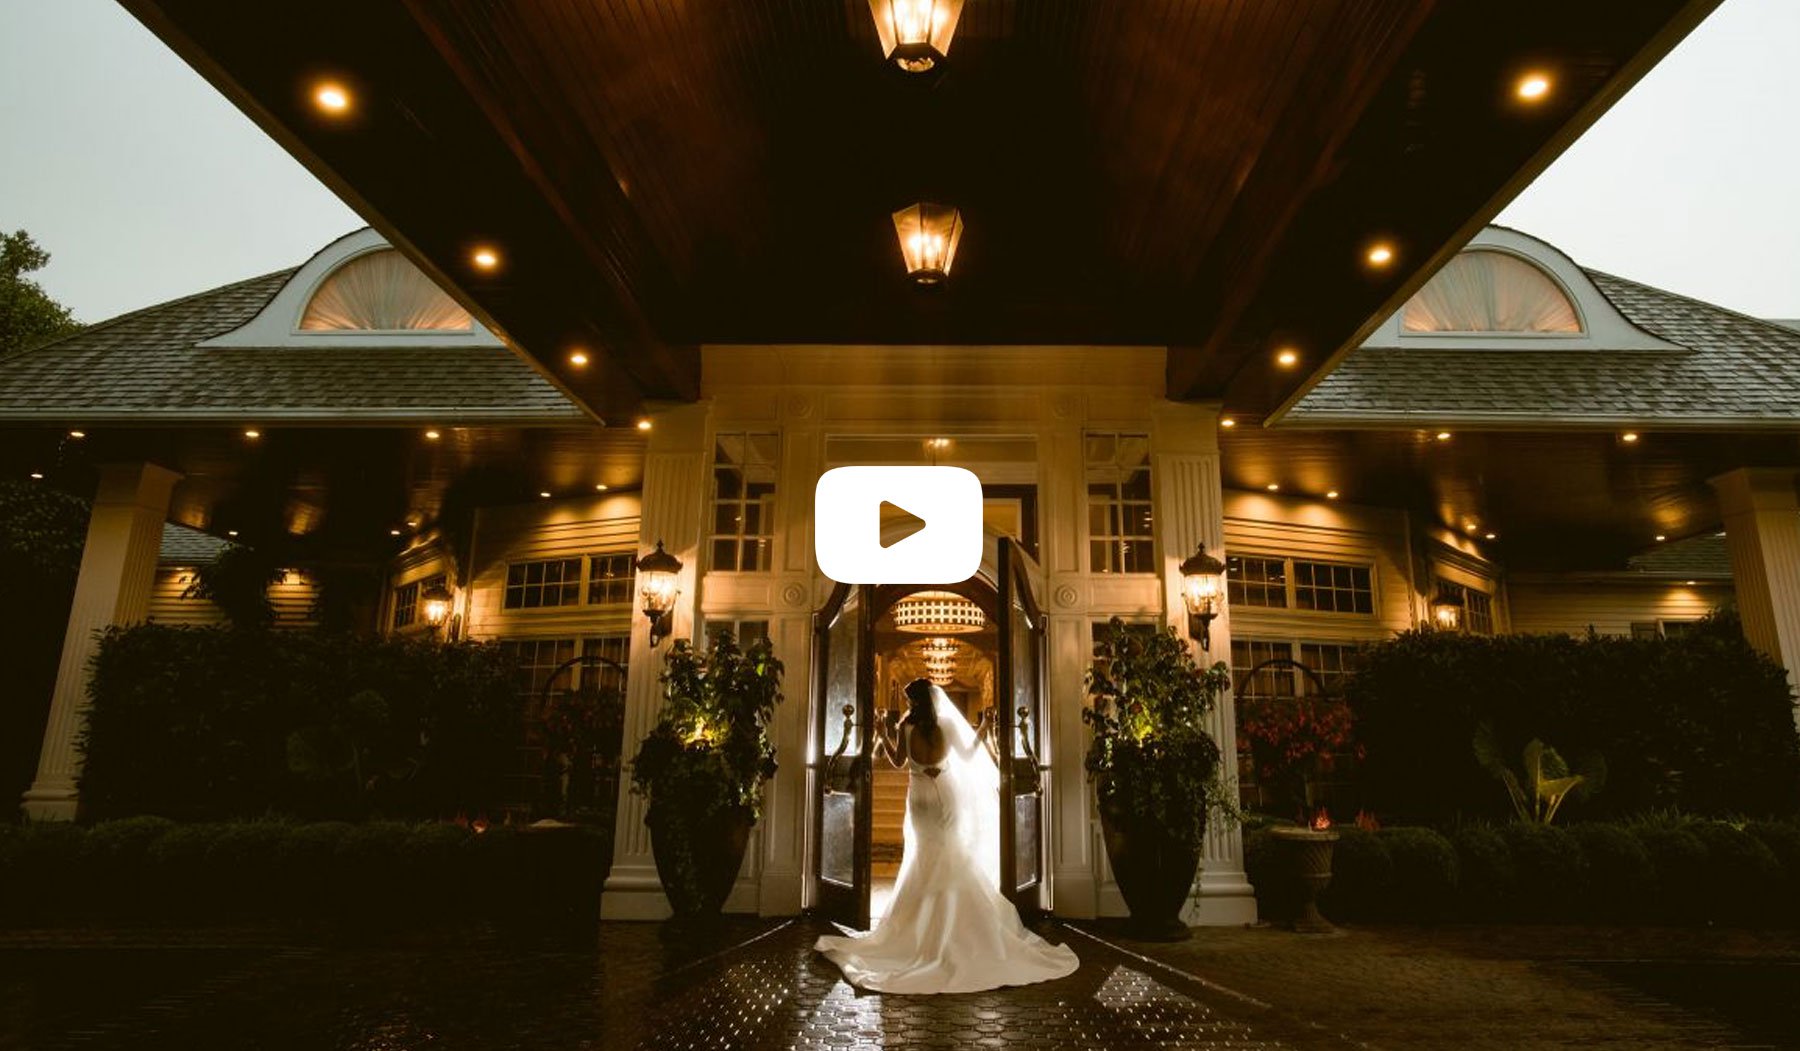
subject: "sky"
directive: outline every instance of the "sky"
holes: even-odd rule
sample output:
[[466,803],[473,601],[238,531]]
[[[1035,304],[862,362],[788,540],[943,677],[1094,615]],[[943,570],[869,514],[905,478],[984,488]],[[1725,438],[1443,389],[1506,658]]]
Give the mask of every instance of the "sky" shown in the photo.
[[[112,0],[0,0],[0,230],[27,229],[53,256],[38,280],[86,323],[295,264],[362,221]],[[1759,316],[1800,318],[1800,9],[1800,0],[1728,0],[1505,211],[1499,220],[1555,243],[1580,263]]]

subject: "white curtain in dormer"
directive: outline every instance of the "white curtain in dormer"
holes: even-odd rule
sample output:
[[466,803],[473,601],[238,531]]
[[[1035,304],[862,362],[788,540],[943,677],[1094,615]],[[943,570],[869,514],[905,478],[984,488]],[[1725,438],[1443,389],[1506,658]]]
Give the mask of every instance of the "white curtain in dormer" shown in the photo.
[[1485,250],[1466,250],[1454,258],[1403,307],[1402,330],[1415,333],[1481,332],[1579,333],[1582,328],[1573,304],[1555,281],[1534,265],[1508,253]]
[[335,270],[320,286],[306,308],[299,327],[306,331],[402,331],[417,330],[468,331],[472,327],[470,315],[397,250],[385,249],[357,257]]

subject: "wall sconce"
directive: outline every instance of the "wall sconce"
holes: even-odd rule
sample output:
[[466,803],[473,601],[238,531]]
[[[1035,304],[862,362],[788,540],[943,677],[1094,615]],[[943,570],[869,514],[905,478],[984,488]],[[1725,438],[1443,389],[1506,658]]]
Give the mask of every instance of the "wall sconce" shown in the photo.
[[643,612],[650,622],[650,643],[653,649],[673,631],[671,612],[679,592],[678,583],[683,564],[679,559],[664,550],[663,542],[659,538],[653,552],[642,557],[636,563]]
[[963,0],[868,0],[885,58],[906,72],[923,73],[931,70],[945,59],[963,4]]
[[420,597],[424,618],[426,622],[434,627],[441,627],[447,620],[454,597],[442,582],[435,582],[424,590]]
[[908,274],[919,285],[933,285],[943,282],[949,274],[963,229],[960,213],[955,207],[929,203],[918,203],[894,212],[892,217]]
[[1210,650],[1210,625],[1219,613],[1224,592],[1225,563],[1207,552],[1205,545],[1201,542],[1195,554],[1180,564],[1179,571],[1182,577],[1182,596],[1189,615],[1188,633],[1205,649]]
[[1441,592],[1430,603],[1431,622],[1436,629],[1446,631],[1458,631],[1462,628],[1465,602],[1461,596],[1455,593]]

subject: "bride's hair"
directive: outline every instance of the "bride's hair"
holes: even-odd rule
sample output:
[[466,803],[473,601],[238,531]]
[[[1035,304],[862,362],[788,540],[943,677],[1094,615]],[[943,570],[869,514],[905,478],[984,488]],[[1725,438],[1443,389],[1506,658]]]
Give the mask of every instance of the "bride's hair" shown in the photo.
[[936,711],[929,681],[923,677],[912,681],[903,689],[910,703],[910,709],[906,720],[914,726],[929,733],[935,733],[939,729]]

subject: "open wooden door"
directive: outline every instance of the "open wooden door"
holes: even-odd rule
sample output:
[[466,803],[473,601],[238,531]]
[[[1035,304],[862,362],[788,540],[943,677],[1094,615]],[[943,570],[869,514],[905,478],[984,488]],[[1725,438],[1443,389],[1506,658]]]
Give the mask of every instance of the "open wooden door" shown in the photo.
[[840,584],[815,619],[813,696],[819,699],[814,729],[815,778],[815,908],[822,916],[851,927],[866,930],[870,924],[871,863],[871,795],[874,697],[873,642],[870,588]]
[[1000,856],[1001,889],[1027,920],[1040,910],[1043,887],[1046,767],[1039,760],[1043,754],[1045,619],[1032,593],[1026,558],[1015,539],[999,539],[997,591],[998,664],[996,742],[1001,759]]

